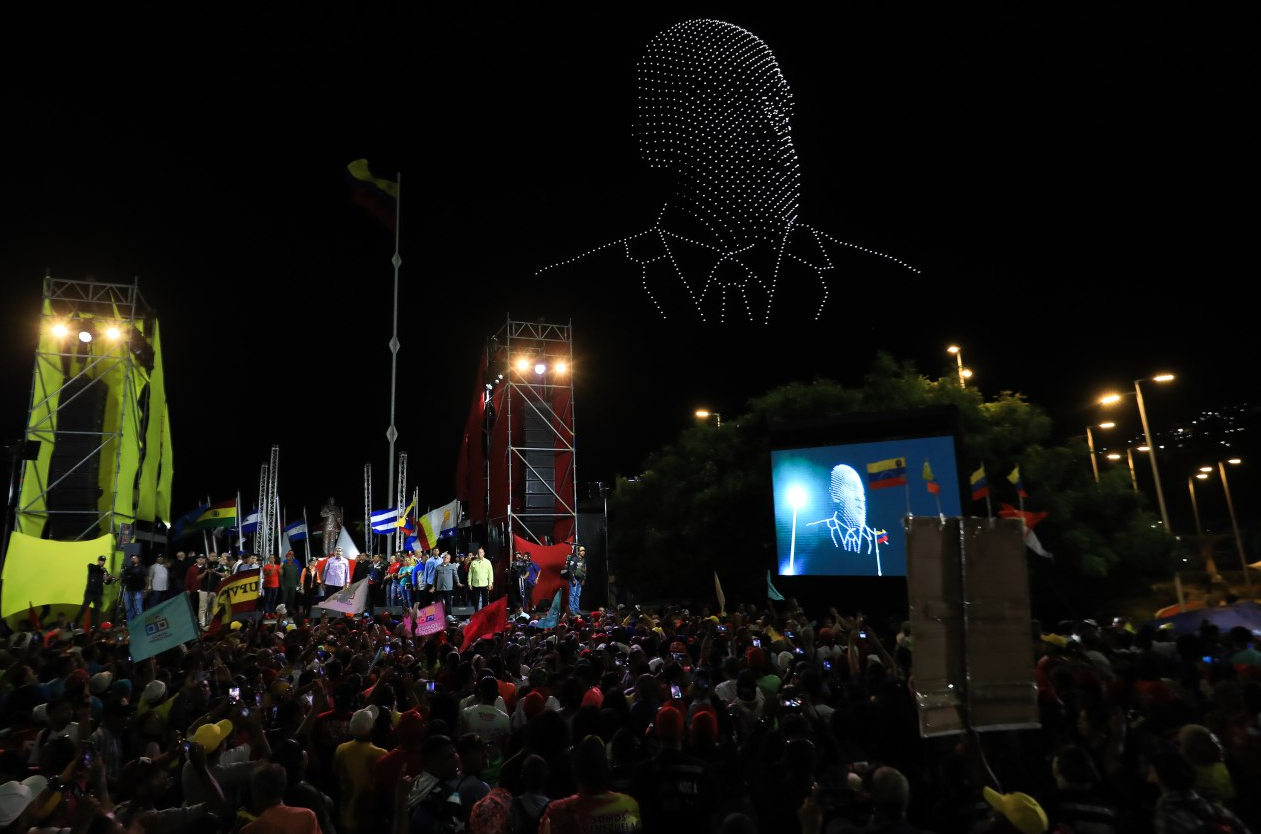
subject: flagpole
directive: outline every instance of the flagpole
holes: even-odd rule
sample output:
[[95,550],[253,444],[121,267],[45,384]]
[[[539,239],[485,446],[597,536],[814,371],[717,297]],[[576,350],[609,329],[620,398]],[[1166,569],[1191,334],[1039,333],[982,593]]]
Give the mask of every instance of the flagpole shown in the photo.
[[241,511],[240,494],[238,489],[236,496],[236,512],[238,536],[238,547],[243,547],[242,543],[243,539],[243,527],[241,519]]
[[[399,347],[398,323],[399,268],[401,264],[399,252],[401,191],[401,172],[396,175],[397,191],[395,198],[395,249],[392,259],[394,271],[393,298],[393,334],[389,344],[391,355],[390,422],[387,432],[387,438],[389,442],[389,455],[387,477],[387,490],[393,489],[395,445],[398,434],[395,424],[397,361]],[[387,545],[393,553],[394,538],[392,533],[387,541]]]
[[306,535],[304,539],[305,546],[306,562],[309,564],[311,560],[310,543],[311,536],[308,523],[307,522],[307,514],[304,505],[303,510],[303,519],[304,527],[306,530]]

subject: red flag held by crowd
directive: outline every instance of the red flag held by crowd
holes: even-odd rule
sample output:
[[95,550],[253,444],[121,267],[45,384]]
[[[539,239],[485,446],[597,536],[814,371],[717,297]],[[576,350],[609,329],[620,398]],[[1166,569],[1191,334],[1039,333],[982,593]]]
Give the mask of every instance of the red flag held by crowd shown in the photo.
[[472,615],[463,632],[463,639],[460,651],[464,651],[480,637],[492,635],[507,629],[507,596],[502,596]]

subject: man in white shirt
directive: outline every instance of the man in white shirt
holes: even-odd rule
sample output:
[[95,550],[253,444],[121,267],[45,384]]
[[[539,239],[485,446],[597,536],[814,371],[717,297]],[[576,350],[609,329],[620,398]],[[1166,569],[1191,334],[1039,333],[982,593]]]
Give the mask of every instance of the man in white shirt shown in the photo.
[[324,569],[323,578],[323,583],[325,587],[325,598],[345,587],[349,578],[349,564],[344,554],[343,548],[337,547],[332,555],[328,560]]
[[169,573],[164,556],[158,555],[149,570],[148,581],[147,608],[151,608],[163,601],[167,598],[167,592],[169,588]]

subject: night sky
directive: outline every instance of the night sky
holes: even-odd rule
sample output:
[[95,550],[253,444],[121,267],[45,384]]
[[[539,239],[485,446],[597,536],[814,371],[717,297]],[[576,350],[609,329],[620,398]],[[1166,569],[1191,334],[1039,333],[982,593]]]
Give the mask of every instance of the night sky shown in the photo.
[[[290,518],[334,495],[353,520],[362,511],[364,462],[374,464],[376,506],[386,505],[393,237],[348,198],[346,163],[365,157],[379,177],[402,176],[398,441],[424,505],[453,499],[454,468],[480,350],[508,317],[574,323],[579,482],[637,473],[647,453],[689,426],[699,405],[735,417],[748,399],[779,383],[822,375],[857,384],[880,348],[934,376],[953,371],[945,346],[959,342],[983,392],[1020,391],[1053,415],[1061,439],[1097,419],[1096,395],[1165,369],[1180,374],[1178,384],[1149,396],[1149,414],[1158,427],[1254,394],[1244,225],[1255,173],[1253,67],[1229,41],[1229,21],[1044,17],[1029,11],[969,17],[723,5],[564,6],[525,3],[355,17],[328,8],[274,9],[246,21],[207,21],[177,37],[120,36],[44,57],[60,70],[13,75],[4,95],[9,163],[0,218],[0,280],[5,288],[3,365],[7,437],[20,437],[28,403],[43,274],[138,284],[161,322],[176,459],[176,515],[205,497],[253,499],[272,443],[281,445],[279,491]],[[691,17],[716,17],[749,29],[772,50],[793,93],[792,138],[802,169],[801,219],[832,237],[884,252],[922,270],[917,274],[839,264],[822,321],[779,320],[767,327],[661,323],[616,276],[581,272],[562,282],[540,280],[535,272],[651,226],[671,184],[641,163],[631,131],[636,109],[635,65],[653,34]]]

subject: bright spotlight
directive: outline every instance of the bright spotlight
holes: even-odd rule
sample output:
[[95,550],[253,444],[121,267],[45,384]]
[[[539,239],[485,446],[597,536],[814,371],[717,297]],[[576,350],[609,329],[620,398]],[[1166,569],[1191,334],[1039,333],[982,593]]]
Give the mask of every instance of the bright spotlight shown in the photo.
[[89,343],[92,341],[93,337],[90,331],[86,330],[81,330],[78,335],[79,340],[84,343]]
[[66,325],[61,322],[57,322],[52,327],[52,331],[53,335],[59,338],[67,335],[69,331]]
[[804,489],[800,485],[796,485],[789,488],[787,494],[787,498],[790,504],[796,509],[802,507],[806,502],[806,494]]
[[530,363],[528,358],[524,357],[520,357],[516,363],[517,370],[524,373],[529,369]]
[[547,369],[546,363],[539,362],[534,365],[534,370],[536,374],[541,375],[545,373]]
[[563,374],[567,372],[568,368],[566,361],[559,361],[554,365],[555,372],[559,374]]
[[116,326],[111,326],[106,329],[106,337],[113,341],[117,341],[121,336],[121,330]]

